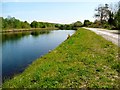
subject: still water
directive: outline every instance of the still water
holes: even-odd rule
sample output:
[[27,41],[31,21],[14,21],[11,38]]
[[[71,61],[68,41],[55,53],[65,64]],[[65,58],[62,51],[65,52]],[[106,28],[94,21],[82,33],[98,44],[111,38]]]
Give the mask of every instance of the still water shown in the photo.
[[[72,30],[51,30],[53,31],[39,32],[25,33],[15,34],[3,35],[2,42],[2,77],[3,79],[14,76],[14,75],[19,73],[21,72],[30,64],[35,60],[45,54],[49,52],[49,50],[52,50],[60,44],[65,40],[66,40],[69,33],[71,35],[76,31]],[[1,42],[0,45],[1,47]]]

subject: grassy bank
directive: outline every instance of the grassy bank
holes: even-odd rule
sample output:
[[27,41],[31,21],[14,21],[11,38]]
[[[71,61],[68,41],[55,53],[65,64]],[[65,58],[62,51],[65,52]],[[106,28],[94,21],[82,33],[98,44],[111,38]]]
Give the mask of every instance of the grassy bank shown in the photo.
[[52,27],[50,28],[30,28],[18,29],[13,29],[1,30],[0,33],[8,33],[21,32],[31,31],[42,30],[57,30],[59,28]]
[[105,40],[105,39],[88,30],[81,28],[71,37],[65,41],[55,49],[44,56],[40,58],[35,61],[21,74],[16,76],[12,79],[7,81],[3,84],[3,88],[52,88],[87,88],[85,87],[94,88],[117,88],[119,85],[119,79],[118,75],[119,69],[118,54],[118,47],[110,42]]

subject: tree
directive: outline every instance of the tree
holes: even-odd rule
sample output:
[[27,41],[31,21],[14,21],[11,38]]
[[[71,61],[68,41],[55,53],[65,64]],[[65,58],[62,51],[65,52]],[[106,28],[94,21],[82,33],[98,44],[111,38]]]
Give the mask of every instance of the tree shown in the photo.
[[32,28],[36,28],[39,27],[38,22],[37,21],[33,21],[30,25]]
[[73,29],[75,29],[75,30],[82,26],[82,23],[80,21],[76,21],[78,22],[73,23]]
[[21,21],[16,19],[14,25],[15,27],[13,28],[21,28]]
[[3,17],[0,17],[0,30],[2,30],[4,26],[3,21],[4,23],[4,21]]
[[109,17],[108,22],[110,25],[114,25],[114,16],[113,12],[109,11]]
[[74,27],[81,27],[82,25],[83,24],[79,21],[78,21],[74,23]]
[[115,15],[115,24],[116,28],[120,30],[120,0],[118,3],[118,9]]
[[101,23],[104,21],[107,21],[109,17],[109,11],[110,13],[109,9],[108,4],[103,5],[105,6],[101,5],[99,5],[97,9],[94,10],[98,12],[95,14],[95,17],[99,19],[100,19]]
[[39,22],[39,28],[43,28],[44,27],[43,22]]
[[23,21],[21,27],[24,28],[30,28],[30,24],[26,21],[24,23]]
[[84,22],[83,26],[86,26],[87,27],[93,23],[88,20],[84,20]]

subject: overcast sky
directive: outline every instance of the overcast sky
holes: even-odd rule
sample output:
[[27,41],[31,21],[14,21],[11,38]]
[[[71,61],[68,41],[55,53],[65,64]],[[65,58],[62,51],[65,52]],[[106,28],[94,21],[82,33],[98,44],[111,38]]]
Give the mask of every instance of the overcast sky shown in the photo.
[[[76,21],[82,21],[82,22],[86,19],[93,21],[95,20],[94,15],[95,11],[94,10],[99,4],[112,3],[114,3],[110,1],[118,2],[120,0],[90,0],[92,1],[86,0],[54,0],[4,0],[0,5],[2,8],[2,12],[0,12],[0,15],[4,17],[11,16],[21,20],[24,21],[32,22],[33,20],[40,21],[46,21],[56,23],[72,23]],[[62,2],[65,1],[67,2]],[[56,1],[58,2],[55,2]]]

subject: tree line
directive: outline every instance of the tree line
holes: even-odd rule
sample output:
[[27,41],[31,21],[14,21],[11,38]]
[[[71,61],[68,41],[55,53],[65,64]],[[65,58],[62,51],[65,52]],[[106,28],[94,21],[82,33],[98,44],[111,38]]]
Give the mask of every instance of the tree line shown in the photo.
[[79,21],[69,24],[60,24],[56,23],[42,22],[34,21],[30,23],[29,23],[26,21],[20,21],[20,20],[15,18],[15,17],[8,16],[7,18],[0,17],[0,21],[2,21],[2,30],[15,29],[24,29],[28,28],[26,29],[33,28],[51,28],[55,29],[53,28],[64,29],[68,30],[72,29],[71,30],[75,29],[75,30],[79,28],[80,27],[84,26],[87,27],[102,28],[112,29],[116,29],[120,30],[120,1],[115,5],[113,6],[115,7],[112,7],[108,4],[103,5],[99,5],[95,10],[95,12],[96,12],[94,16],[95,16],[96,20],[93,22],[92,22],[88,20],[84,20],[84,23],[83,24]]
[[82,26],[82,23],[79,21],[76,22],[71,24],[60,24],[56,23],[42,22],[34,21],[30,23],[29,23],[26,21],[20,21],[20,20],[15,18],[15,17],[8,16],[7,18],[0,17],[0,19],[2,22],[2,30],[17,29],[23,29],[38,28],[53,28],[64,29],[68,29],[68,30],[72,29],[76,29]]
[[95,10],[95,12],[96,12],[94,16],[95,16],[96,20],[93,22],[88,21],[90,20],[85,20],[84,22],[84,26],[90,27],[101,28],[113,29],[117,29],[120,30],[120,0],[117,4],[113,5],[115,7],[112,7],[108,4],[103,5],[99,5]]
[[3,30],[8,29],[21,29],[28,28],[26,29],[33,28],[42,28],[51,27],[55,27],[55,24],[46,22],[40,22],[34,21],[30,23],[29,23],[26,21],[20,21],[20,20],[15,18],[15,17],[8,16],[7,18],[0,17],[2,20],[2,28]]

